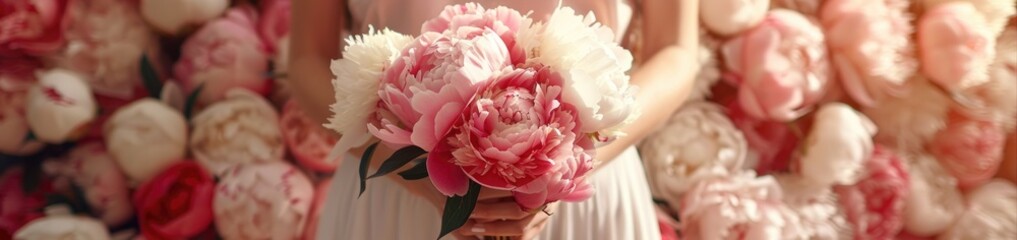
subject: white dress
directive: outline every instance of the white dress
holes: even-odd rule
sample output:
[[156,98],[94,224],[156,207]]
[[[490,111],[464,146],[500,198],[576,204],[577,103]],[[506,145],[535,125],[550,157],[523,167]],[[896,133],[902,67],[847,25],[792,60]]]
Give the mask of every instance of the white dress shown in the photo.
[[[407,191],[401,186],[385,177],[368,180],[366,193],[359,197],[358,161],[356,156],[346,156],[347,161],[336,172],[319,220],[317,239],[377,239],[381,240],[434,239],[440,230],[441,213],[427,201]],[[634,148],[629,148],[614,160],[602,166],[588,180],[595,188],[595,195],[589,200],[573,203],[565,202],[561,203],[542,233],[539,239],[612,239],[629,240],[660,239],[660,234],[643,166]],[[418,34],[420,25],[424,20],[437,15],[444,5],[459,3],[458,1],[436,0],[351,0],[349,4],[353,19],[354,32],[362,32],[369,23],[378,28],[388,27],[400,32],[414,35]],[[579,12],[594,11],[600,21],[608,26],[627,26],[631,15],[631,9],[626,3],[615,0],[580,0],[575,2],[565,1],[564,5],[573,7]],[[535,18],[540,18],[554,9],[558,1],[540,0],[507,0],[505,5],[524,13],[532,10]],[[477,0],[487,8],[499,5],[490,1]]]

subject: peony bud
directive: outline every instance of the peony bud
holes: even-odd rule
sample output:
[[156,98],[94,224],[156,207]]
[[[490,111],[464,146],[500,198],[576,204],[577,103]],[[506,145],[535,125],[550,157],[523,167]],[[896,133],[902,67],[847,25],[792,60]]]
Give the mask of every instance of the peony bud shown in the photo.
[[188,38],[181,48],[181,55],[173,70],[175,80],[179,81],[187,93],[193,92],[200,86],[204,85],[199,97],[199,103],[207,105],[222,99],[229,90],[236,88],[244,88],[266,96],[270,92],[272,83],[268,80],[267,74],[269,58],[266,47],[255,31],[255,16],[252,9],[242,7],[229,10],[226,16],[208,23]]
[[766,15],[770,4],[770,0],[714,0],[700,2],[700,15],[703,25],[713,32],[722,35],[733,35],[750,28],[760,23]]
[[186,154],[187,125],[182,115],[167,105],[152,99],[144,99],[133,103],[121,109],[112,115],[105,125],[104,130],[107,145],[111,154],[134,184],[143,183],[177,161],[184,158]]
[[815,122],[811,132],[805,141],[805,151],[799,163],[801,174],[810,179],[818,186],[847,185],[854,184],[860,176],[864,161],[870,158],[874,148],[872,139],[877,130],[876,126],[867,118],[847,105],[839,103],[825,104],[817,113]]
[[226,10],[230,3],[230,0],[140,0],[141,13],[145,20],[154,27],[165,33],[176,35],[180,33],[187,28],[200,25],[221,15]]
[[40,74],[38,84],[29,89],[25,108],[28,122],[34,134],[39,140],[50,143],[60,143],[83,136],[87,132],[89,123],[96,117],[96,103],[88,86],[79,75],[66,70],[55,69]]

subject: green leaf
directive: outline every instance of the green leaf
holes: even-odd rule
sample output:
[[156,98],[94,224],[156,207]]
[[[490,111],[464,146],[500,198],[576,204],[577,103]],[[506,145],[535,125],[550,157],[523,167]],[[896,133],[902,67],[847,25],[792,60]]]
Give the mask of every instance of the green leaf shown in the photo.
[[143,54],[140,61],[140,70],[142,77],[143,85],[148,92],[150,97],[158,99],[161,94],[162,83],[159,78],[154,66],[147,56],[147,54]]
[[32,141],[37,140],[37,138],[34,132],[29,131],[26,135],[22,142],[25,143]]
[[78,213],[91,213],[92,211],[91,206],[87,202],[85,193],[82,187],[75,183],[71,183],[71,189],[73,193],[73,200],[72,208],[73,212]]
[[379,168],[376,173],[366,179],[369,179],[385,175],[401,168],[414,159],[427,152],[416,146],[411,145],[398,150],[385,160]]
[[370,163],[371,158],[375,150],[379,143],[380,142],[376,142],[368,147],[365,151],[363,157],[362,155],[359,168],[360,186],[360,191],[358,197],[364,193],[366,189],[366,183],[367,177],[366,177]]
[[198,98],[203,90],[206,83],[201,83],[195,90],[191,92],[186,99],[183,111],[186,119],[190,119],[193,114],[194,109],[197,102]]
[[461,227],[467,222],[474,209],[480,192],[481,186],[472,180],[469,183],[469,189],[465,196],[452,196],[447,198],[444,208],[439,239]]
[[417,180],[422,179],[428,177],[428,174],[426,166],[426,158],[416,159],[416,165],[412,168],[402,172],[398,173],[403,179],[408,180]]
[[22,186],[23,193],[27,195],[32,194],[38,191],[39,186],[43,179],[42,166],[42,161],[27,161],[24,166],[22,178]]

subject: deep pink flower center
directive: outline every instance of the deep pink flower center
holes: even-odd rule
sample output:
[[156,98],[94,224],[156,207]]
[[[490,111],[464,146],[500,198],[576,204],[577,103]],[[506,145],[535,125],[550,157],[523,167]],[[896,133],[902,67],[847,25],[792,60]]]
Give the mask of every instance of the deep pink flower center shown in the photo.
[[534,103],[535,98],[530,92],[523,89],[515,88],[511,88],[495,96],[494,101],[494,108],[498,110],[494,113],[501,123],[511,125],[521,124],[528,125],[534,125],[536,118],[534,110]]

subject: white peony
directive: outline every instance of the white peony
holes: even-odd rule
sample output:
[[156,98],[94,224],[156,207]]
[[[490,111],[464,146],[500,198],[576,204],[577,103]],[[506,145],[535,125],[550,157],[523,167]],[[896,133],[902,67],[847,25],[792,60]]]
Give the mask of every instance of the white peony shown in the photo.
[[517,44],[524,49],[529,63],[548,66],[553,70],[561,73],[565,82],[564,100],[576,107],[581,124],[580,132],[589,133],[596,133],[601,140],[609,139],[621,135],[618,129],[638,118],[634,95],[636,88],[629,85],[629,76],[627,72],[632,68],[633,55],[613,41],[615,35],[609,27],[597,23],[595,16],[591,13],[584,16],[577,15],[572,8],[562,7],[553,12],[546,22],[534,23],[526,18],[516,37]]
[[967,208],[954,225],[937,238],[941,240],[991,239],[1017,239],[1017,207],[1017,186],[1006,180],[996,179],[971,191],[966,196]]
[[[49,216],[39,219],[33,221],[21,228],[13,235],[13,239],[22,240],[51,240],[55,239],[66,240],[106,240],[110,239],[110,235],[105,225],[101,222],[95,219],[70,215],[69,210],[65,209],[53,210],[53,208],[67,208],[66,207],[50,207],[47,211]],[[61,213],[53,213],[59,211]]]
[[39,140],[49,143],[61,143],[82,136],[87,132],[89,123],[96,117],[97,107],[91,91],[80,75],[63,69],[55,69],[39,74],[39,81],[36,85],[29,89],[25,107],[27,120],[32,131]]
[[710,1],[702,1],[700,4],[700,16],[703,25],[713,32],[722,35],[733,35],[755,26],[762,21],[767,14],[770,4],[770,0],[712,0]]
[[910,193],[906,200],[903,214],[904,220],[904,228],[907,232],[917,236],[930,236],[938,234],[950,227],[963,212],[964,206],[964,200],[957,186],[957,180],[949,174],[942,167],[934,158],[926,154],[919,154],[909,159]]
[[672,116],[668,124],[646,139],[638,146],[647,168],[647,173],[654,195],[665,199],[675,209],[679,208],[683,194],[697,182],[705,177],[715,175],[712,168],[719,167],[729,172],[735,172],[743,168],[748,149],[745,138],[726,116],[721,106],[706,102],[686,104]]
[[851,239],[851,228],[844,213],[840,208],[835,194],[830,187],[820,187],[810,183],[811,180],[798,175],[784,174],[774,176],[782,190],[785,205],[787,205],[797,228],[795,239]]
[[285,151],[281,132],[278,125],[279,115],[267,100],[256,94],[245,89],[235,89],[226,93],[226,99],[209,106],[191,119],[193,127],[189,144],[195,159],[213,174],[220,175],[229,168],[235,165],[244,164],[282,161]]
[[335,92],[336,102],[331,105],[332,116],[324,126],[343,135],[339,140],[332,155],[345,152],[354,147],[361,146],[371,139],[367,126],[371,117],[375,112],[379,100],[378,91],[382,74],[387,66],[400,54],[401,50],[411,42],[414,38],[386,29],[377,32],[372,27],[368,33],[347,38],[343,54],[343,58],[332,61],[331,68],[335,77],[332,81]]
[[834,185],[851,185],[857,181],[862,171],[864,162],[869,159],[874,149],[873,138],[877,130],[876,126],[866,117],[845,104],[839,103],[831,103],[823,106],[818,110],[812,130],[805,142],[805,151],[800,161],[800,174],[813,181],[817,186],[828,187]]
[[186,157],[187,129],[187,122],[181,114],[169,106],[153,99],[142,99],[120,109],[112,115],[103,127],[107,147],[109,152],[130,179],[133,184],[143,183],[176,162],[181,161]]
[[140,7],[142,15],[147,22],[162,32],[174,35],[179,33],[187,28],[200,25],[222,15],[230,4],[230,0],[141,0]]

